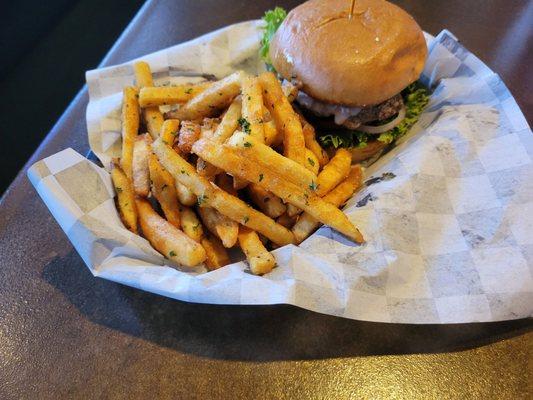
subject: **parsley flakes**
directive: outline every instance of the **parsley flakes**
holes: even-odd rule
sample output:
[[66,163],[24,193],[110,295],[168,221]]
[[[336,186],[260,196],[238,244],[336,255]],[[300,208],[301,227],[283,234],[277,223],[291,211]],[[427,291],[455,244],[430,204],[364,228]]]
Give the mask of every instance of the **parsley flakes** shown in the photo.
[[207,198],[208,200],[208,196],[204,195],[200,195],[199,197],[198,195],[197,202],[198,206],[202,205],[206,200]]
[[242,117],[238,119],[238,122],[240,126],[246,134],[250,134],[251,132],[250,123],[246,118]]

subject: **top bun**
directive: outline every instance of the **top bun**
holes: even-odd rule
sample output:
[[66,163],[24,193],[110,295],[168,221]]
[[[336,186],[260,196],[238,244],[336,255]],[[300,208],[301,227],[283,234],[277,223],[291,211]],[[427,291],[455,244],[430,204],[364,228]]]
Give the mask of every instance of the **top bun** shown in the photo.
[[397,94],[408,85],[418,79],[425,63],[427,55],[427,47],[422,30],[410,15],[395,5],[383,0],[356,0],[352,18],[348,18],[351,4],[351,0],[310,0],[293,9],[281,25],[274,36],[270,45],[270,59],[275,69],[286,79],[296,78],[302,82],[304,92],[316,99],[328,103],[362,107],[378,104]]

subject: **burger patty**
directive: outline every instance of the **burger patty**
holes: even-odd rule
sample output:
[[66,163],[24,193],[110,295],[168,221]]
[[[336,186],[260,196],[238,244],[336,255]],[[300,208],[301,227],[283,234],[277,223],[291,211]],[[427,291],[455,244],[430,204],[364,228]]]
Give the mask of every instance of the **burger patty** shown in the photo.
[[361,125],[374,121],[382,121],[395,115],[400,111],[404,104],[401,94],[397,94],[397,95],[389,99],[384,102],[374,106],[363,108],[357,115],[349,117],[342,125],[347,128],[353,130],[357,129]]

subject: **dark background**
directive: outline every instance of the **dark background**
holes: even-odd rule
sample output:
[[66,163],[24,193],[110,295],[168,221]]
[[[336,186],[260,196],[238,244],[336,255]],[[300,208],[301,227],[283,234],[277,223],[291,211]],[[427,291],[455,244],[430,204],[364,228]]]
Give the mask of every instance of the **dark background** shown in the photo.
[[0,133],[0,196],[85,82],[85,71],[96,67],[142,5],[144,0],[44,0],[28,0],[24,1],[1,1],[0,28]]

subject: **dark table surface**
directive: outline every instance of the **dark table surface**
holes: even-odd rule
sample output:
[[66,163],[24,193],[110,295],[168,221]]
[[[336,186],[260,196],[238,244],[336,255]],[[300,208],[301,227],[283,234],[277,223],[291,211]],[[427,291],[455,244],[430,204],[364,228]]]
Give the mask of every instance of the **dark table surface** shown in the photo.
[[[288,306],[242,307],[187,304],[92,277],[26,178],[24,168],[5,195],[0,206],[0,399],[115,398],[462,398],[527,398],[531,371],[532,320],[457,325],[404,325],[361,322],[326,316]],[[527,72],[533,63],[532,34],[533,2],[521,0],[405,0],[396,2],[410,12],[426,31],[435,34],[446,27],[459,37],[465,45],[503,77],[530,122],[533,116],[532,74]],[[186,40],[228,24],[258,17],[277,3],[291,9],[298,1],[243,0],[237,1],[167,1],[148,1],[103,61],[103,65],[115,64]],[[85,122],[86,89],[81,90],[28,164],[70,146],[84,155],[88,150]]]

